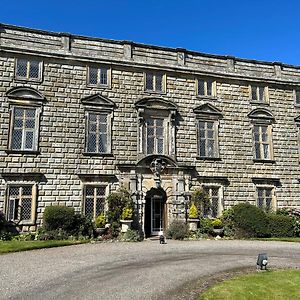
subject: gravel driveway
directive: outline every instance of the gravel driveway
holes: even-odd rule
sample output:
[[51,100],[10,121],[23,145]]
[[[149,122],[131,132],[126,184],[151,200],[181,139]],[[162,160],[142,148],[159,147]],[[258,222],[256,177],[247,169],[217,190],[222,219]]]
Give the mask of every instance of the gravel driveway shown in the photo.
[[193,299],[192,295],[181,296],[186,294],[184,286],[195,284],[198,279],[236,268],[252,267],[255,271],[257,254],[263,252],[268,252],[270,268],[279,267],[300,267],[300,243],[267,242],[259,241],[236,241],[210,240],[182,242],[169,240],[167,245],[161,245],[156,241],[147,241],[140,243],[106,243],[88,244],[0,255],[0,299],[94,299],[184,299]]

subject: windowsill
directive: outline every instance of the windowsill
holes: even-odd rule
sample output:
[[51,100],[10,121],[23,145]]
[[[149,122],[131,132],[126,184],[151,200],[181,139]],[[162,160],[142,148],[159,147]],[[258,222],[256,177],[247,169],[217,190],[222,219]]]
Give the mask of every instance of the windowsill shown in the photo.
[[275,164],[276,163],[275,160],[267,159],[253,159],[253,162],[256,163],[260,163]]
[[145,93],[156,94],[156,95],[159,94],[166,94],[166,91],[161,91],[147,90],[145,89],[144,91]]
[[98,84],[100,85],[87,84],[87,88],[94,88],[105,89],[109,89],[112,87],[109,85],[102,85]]
[[113,153],[97,153],[83,152],[82,154],[83,156],[98,157],[114,157]]
[[40,151],[36,151],[24,150],[6,150],[4,151],[8,154],[20,154],[33,155],[37,156],[37,155],[41,154]]
[[14,78],[15,82],[31,82],[40,83],[42,82],[42,78],[27,78],[17,77],[15,76]]
[[269,106],[270,105],[269,102],[264,102],[255,100],[251,100],[250,98],[250,104],[255,105]]
[[220,161],[223,160],[219,157],[205,157],[197,156],[196,159],[199,160],[215,161]]
[[218,100],[217,97],[217,96],[202,95],[197,95],[196,94],[197,98],[205,100]]

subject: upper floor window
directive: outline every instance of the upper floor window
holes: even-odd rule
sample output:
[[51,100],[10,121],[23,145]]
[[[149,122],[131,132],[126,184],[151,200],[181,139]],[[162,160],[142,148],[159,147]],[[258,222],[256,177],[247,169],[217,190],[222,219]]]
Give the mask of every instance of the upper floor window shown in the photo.
[[110,69],[106,67],[95,67],[89,66],[88,69],[88,74],[87,79],[88,85],[95,86],[103,87],[107,87],[111,84],[109,84],[110,80]]
[[38,151],[39,124],[40,116],[42,109],[42,103],[45,99],[40,93],[35,90],[31,88],[18,87],[11,90],[7,93],[10,104],[10,126],[8,142],[8,150],[15,151]]
[[86,216],[90,216],[92,219],[96,219],[97,216],[104,212],[105,203],[106,187],[104,186],[91,185],[87,185],[84,190],[83,209],[83,211]]
[[15,73],[15,77],[18,79],[33,80],[37,81],[41,80],[42,75],[41,68],[42,70],[42,65],[41,61],[24,59],[20,58],[16,58]]
[[298,88],[294,90],[295,96],[295,103],[298,105],[300,105],[300,88]]
[[12,107],[11,129],[10,150],[23,150],[32,151],[37,150],[37,130],[38,132],[37,123],[37,108],[21,107],[16,107]]
[[202,96],[215,97],[216,95],[216,82],[210,79],[198,79],[197,82],[197,92],[198,96]]
[[156,118],[154,117],[152,118],[147,118],[146,121],[146,139],[147,147],[146,145],[147,154],[163,154],[164,152],[164,133],[166,125],[164,125],[164,119],[160,118]]
[[203,158],[214,159],[219,157],[218,132],[219,124],[219,120],[222,116],[221,111],[217,109],[217,108],[210,104],[204,104],[194,109],[194,113],[196,114],[197,124],[198,148],[198,157]]
[[271,112],[265,109],[256,109],[251,112],[248,116],[251,120],[253,124],[253,136],[254,158],[257,160],[273,160],[272,141],[272,123],[274,122],[274,118]]
[[88,112],[87,115],[87,142],[86,147],[87,147],[86,151],[89,153],[107,153],[111,151],[108,151],[108,114],[106,113],[100,113]]
[[271,159],[271,126],[269,125],[254,125],[253,130],[254,137],[255,157],[257,159],[267,160]]
[[266,103],[268,102],[268,88],[265,86],[254,85],[250,85],[250,99],[255,102]]
[[135,104],[138,110],[139,122],[139,153],[144,155],[159,154],[175,156],[175,128],[175,119],[177,108],[172,102],[160,99],[152,98],[147,98],[139,101]]
[[145,90],[147,91],[160,92],[164,92],[165,90],[165,75],[158,73],[151,73],[147,72],[146,74],[145,72]]
[[113,112],[115,105],[112,101],[98,94],[81,99],[81,101],[86,107],[86,134],[85,153],[90,154],[111,154],[111,128],[112,124]]

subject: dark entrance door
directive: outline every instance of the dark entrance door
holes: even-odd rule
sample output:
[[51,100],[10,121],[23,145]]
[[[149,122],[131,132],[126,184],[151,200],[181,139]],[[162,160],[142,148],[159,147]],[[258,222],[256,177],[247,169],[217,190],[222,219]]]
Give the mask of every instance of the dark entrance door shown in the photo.
[[164,190],[160,188],[159,189],[153,188],[146,194],[145,218],[145,236],[158,235],[160,231],[163,231],[165,226],[165,211],[166,195]]

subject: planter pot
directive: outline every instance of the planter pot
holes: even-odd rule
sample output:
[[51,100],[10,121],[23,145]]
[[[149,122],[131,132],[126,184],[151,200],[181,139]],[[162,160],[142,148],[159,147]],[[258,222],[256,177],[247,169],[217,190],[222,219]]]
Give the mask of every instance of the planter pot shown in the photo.
[[214,228],[213,231],[214,235],[217,235],[215,236],[219,235],[219,236],[223,235],[224,229],[225,228]]
[[121,224],[121,232],[124,233],[128,231],[128,229],[131,229],[131,225],[133,221],[134,220],[120,220]]
[[188,220],[189,230],[192,231],[196,231],[198,227],[199,219],[188,219],[187,222]]
[[98,236],[99,236],[105,233],[106,229],[105,227],[101,228],[96,228],[95,230]]

